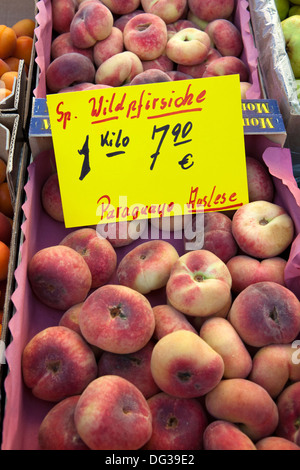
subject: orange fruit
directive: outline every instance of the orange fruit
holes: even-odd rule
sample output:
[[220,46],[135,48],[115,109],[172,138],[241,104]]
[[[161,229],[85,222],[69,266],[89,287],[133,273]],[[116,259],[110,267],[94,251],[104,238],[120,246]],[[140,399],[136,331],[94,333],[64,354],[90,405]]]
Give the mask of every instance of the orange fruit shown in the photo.
[[10,72],[5,72],[0,78],[1,81],[4,82],[6,88],[10,90],[13,90],[14,82],[14,80],[18,78],[18,72],[14,71],[8,71]]
[[8,63],[2,59],[0,59],[0,77],[5,73],[11,70],[11,69]]
[[[19,65],[19,63],[21,59],[19,59],[15,57],[12,56],[4,60],[4,61],[8,66],[10,69],[10,71],[18,71]],[[1,77],[1,72],[0,75]]]
[[0,212],[4,213],[7,217],[13,218],[14,213],[11,198],[9,190],[8,183],[4,182],[0,184]]
[[[7,63],[10,68],[11,71],[15,71],[18,72],[19,68],[19,64],[21,60],[22,59],[17,58],[12,56],[4,61],[5,62]],[[28,74],[28,67],[24,62],[24,69],[27,76]]]
[[13,93],[12,92],[12,91],[8,89],[4,88],[3,89],[0,85],[0,102],[6,98]]
[[12,28],[15,32],[17,37],[22,36],[28,36],[32,38],[33,38],[34,35],[35,23],[33,20],[29,19],[23,19],[13,24]]
[[0,184],[3,183],[6,179],[6,171],[7,165],[5,161],[1,158],[0,159]]
[[17,37],[15,32],[12,28],[8,27],[5,25],[0,25],[0,57],[1,59],[5,59],[13,55],[16,45]]
[[13,53],[14,57],[25,60],[24,61],[25,63],[29,68],[31,57],[33,43],[33,39],[31,37],[27,36],[19,36],[16,41],[16,46]]
[[6,294],[7,280],[8,279],[4,279],[6,280],[0,281],[0,313],[3,310],[5,301]]
[[0,241],[0,280],[2,281],[6,279],[7,279],[8,270],[10,255],[10,248],[4,243]]

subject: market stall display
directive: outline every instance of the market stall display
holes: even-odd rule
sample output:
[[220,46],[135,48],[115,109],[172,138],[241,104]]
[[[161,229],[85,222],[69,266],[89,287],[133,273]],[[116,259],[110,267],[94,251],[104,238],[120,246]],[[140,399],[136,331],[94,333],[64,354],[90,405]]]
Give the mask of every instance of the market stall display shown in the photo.
[[[8,348],[7,357],[12,371],[6,379],[7,401],[7,408],[4,426],[4,447],[19,448],[38,448],[37,436],[41,423],[49,411],[53,409],[54,403],[35,397],[24,383],[18,371],[20,367],[23,350],[30,339],[46,328],[59,326],[65,310],[59,310],[48,307],[38,300],[31,288],[27,274],[27,267],[34,254],[49,246],[56,246],[69,234],[75,231],[71,229],[65,229],[63,223],[56,221],[46,213],[42,205],[40,196],[44,183],[53,172],[53,153],[50,155],[40,154],[29,167],[30,177],[26,187],[27,201],[24,206],[26,220],[22,228],[26,240],[22,247],[22,262],[17,270],[16,275],[20,287],[13,295],[13,300],[16,306],[16,312],[10,324],[14,340]],[[271,174],[275,191],[272,204],[284,208],[294,221],[295,233],[292,251],[288,250],[285,255],[278,254],[284,263],[286,289],[291,292],[285,298],[291,295],[299,296],[299,285],[297,281],[297,263],[299,220],[297,216],[299,209],[299,190],[293,183],[292,169],[288,151],[279,147],[269,147],[264,137],[247,142],[247,154],[251,155],[259,162],[263,163]],[[186,316],[175,309],[175,317],[171,310],[166,324],[162,317],[159,336],[161,340],[171,328],[175,330],[185,324],[184,329],[204,333],[205,318]],[[165,286],[146,294],[154,310],[167,304]],[[148,241],[139,239],[123,247],[115,247],[119,267],[124,258]],[[247,346],[235,367],[241,366],[240,376],[244,380],[251,381],[247,376]],[[166,240],[174,247],[180,259],[185,252],[183,239]],[[146,377],[148,373],[149,354],[146,367],[146,357],[142,360],[140,372],[142,382],[149,381]],[[292,318],[286,313],[291,320],[291,334],[282,348],[289,346],[297,335]],[[222,314],[225,325],[219,328],[229,328],[233,324],[226,319],[228,311],[232,305],[231,301]],[[138,352],[120,354],[120,360],[127,357],[133,361]],[[119,284],[116,271],[106,286]],[[108,353],[101,352],[104,356],[95,356],[103,368],[105,358]],[[72,328],[78,328],[78,318],[74,312]],[[114,376],[117,369],[110,369],[112,363],[108,362],[104,373],[114,370]],[[261,279],[270,279],[271,274],[267,274],[267,266],[265,275],[261,272]],[[157,337],[148,344],[151,351],[158,338]],[[38,214],[39,223],[34,222],[31,214]],[[18,429],[12,424],[18,415]],[[268,344],[263,341],[259,349],[264,349]],[[242,368],[242,359],[245,353],[245,364]],[[219,353],[224,354],[219,343]],[[284,268],[276,268],[276,274]],[[245,287],[243,296],[249,291]],[[298,317],[294,309],[296,324]],[[278,349],[283,338],[279,338]],[[283,174],[282,167],[283,160],[285,169]],[[236,278],[232,269],[232,279]],[[85,302],[92,302],[92,297]],[[208,344],[213,344],[207,337]],[[293,350],[295,357],[298,350]],[[189,340],[184,347],[188,348]],[[233,294],[233,298],[237,298],[237,294]],[[287,332],[290,327],[286,323]],[[249,263],[252,257],[248,255]],[[165,386],[161,383],[159,388]],[[93,346],[99,351],[98,346]],[[110,448],[114,443],[110,442]],[[255,287],[250,285],[249,289]],[[31,417],[29,421],[27,414]]]

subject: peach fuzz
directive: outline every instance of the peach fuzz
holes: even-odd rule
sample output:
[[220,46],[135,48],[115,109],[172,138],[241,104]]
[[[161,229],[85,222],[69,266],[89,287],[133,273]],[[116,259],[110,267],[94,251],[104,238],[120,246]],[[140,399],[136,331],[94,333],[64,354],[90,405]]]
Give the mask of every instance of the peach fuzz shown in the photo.
[[58,173],[54,173],[49,176],[43,184],[41,192],[41,200],[43,208],[48,215],[53,219],[59,222],[64,222],[64,217],[61,197],[59,184],[58,177]]
[[11,28],[5,25],[0,25],[0,59],[5,59],[13,55],[16,45],[17,37],[15,31]]
[[227,318],[236,330],[244,342],[250,346],[259,347],[267,346],[270,344],[286,344],[291,342],[296,338],[300,331],[300,302],[294,293],[285,287],[270,281],[265,281],[250,285],[246,288],[235,298],[233,302]]
[[192,76],[182,72],[175,70],[171,70],[173,71],[167,71],[166,73],[168,74],[172,81],[185,80],[190,80],[193,78]]
[[203,444],[204,450],[239,450],[237,451],[246,450],[256,450],[256,447],[253,441],[235,424],[228,421],[222,420],[215,420],[208,424],[204,432],[203,437]]
[[109,86],[108,85],[96,84],[87,82],[83,82],[78,84],[67,86],[66,88],[62,88],[58,93],[65,93],[78,91],[87,90],[98,89],[109,88]]
[[167,73],[161,70],[157,69],[148,69],[135,76],[130,83],[131,86],[152,83],[170,82],[172,80],[171,79]]
[[254,157],[246,156],[246,162],[247,178],[248,188],[249,202],[261,200],[272,202],[274,197],[274,186],[272,178],[266,166],[255,158]]
[[123,52],[116,54],[108,59],[99,66],[96,72],[95,76],[95,80],[96,84],[103,84],[108,85],[113,87],[120,86],[130,83],[133,78],[139,73],[143,72],[143,67],[142,63],[140,59],[137,55],[132,52],[128,51],[123,51]]
[[175,0],[171,2],[168,0],[159,0],[155,1],[151,0],[141,0],[141,4],[145,12],[148,13],[154,14],[158,16],[163,19],[166,24],[172,23],[180,19],[185,13],[187,9],[187,0]]
[[271,436],[264,438],[257,442],[256,441],[256,446],[257,450],[300,450],[300,447],[296,444],[287,439],[282,438],[277,436]]
[[196,28],[185,28],[174,34],[168,41],[166,47],[166,54],[174,63],[191,66],[201,63],[206,59],[210,50],[210,39],[207,33]]
[[86,82],[94,83],[95,75],[95,67],[91,60],[85,56],[79,53],[71,52],[62,55],[52,61],[46,69],[46,83],[50,92],[55,93],[59,92],[62,89],[75,84]]
[[232,280],[232,292],[239,293],[247,287],[257,282],[270,281],[275,282],[281,285],[285,286],[284,276],[284,272],[286,265],[286,259],[279,257],[268,258],[261,260],[245,255],[236,255],[227,261],[227,266],[231,274]]
[[[208,212],[203,214],[199,214],[193,217],[192,222],[192,232],[195,233],[197,232],[197,227],[199,227],[198,232],[200,231],[205,235],[204,240],[205,244],[205,238],[210,232],[214,233],[214,232],[218,233],[218,231],[226,232],[231,235],[231,228],[232,222],[230,218],[225,213],[217,212]],[[223,248],[216,245],[215,246],[216,251],[220,252],[224,251],[228,255],[234,251],[235,252],[237,248],[233,249],[232,242],[227,241],[230,247],[228,252],[228,248]]]
[[85,8],[87,4],[94,3],[99,3],[99,2],[103,4],[103,2],[101,0],[75,0],[75,2],[77,1],[77,11],[82,8],[83,4],[84,4]]
[[148,13],[137,15],[130,19],[126,24],[123,31],[123,36],[125,49],[134,53],[142,60],[153,60],[160,56],[164,51],[167,44],[167,28],[165,23],[159,16]]
[[246,378],[249,374],[252,368],[252,359],[245,345],[236,331],[226,318],[217,317],[206,320],[201,327],[199,334],[201,338],[215,350],[222,358],[224,362],[224,373],[223,377],[226,379],[233,378]]
[[149,240],[151,241],[141,243],[126,254],[120,262],[117,269],[117,276],[119,284],[129,287],[143,294],[151,293],[151,291],[159,289],[165,286],[169,278],[172,267],[179,257],[178,253],[171,243],[163,240]]
[[77,5],[75,0],[51,0],[52,16],[52,26],[54,30],[58,33],[62,33],[70,31],[70,25],[76,12]]
[[174,34],[183,29],[188,28],[196,28],[201,29],[193,22],[187,19],[180,19],[176,21],[168,24],[167,25],[168,39],[170,39]]
[[97,41],[93,48],[93,60],[97,68],[106,60],[116,54],[120,53],[124,51],[123,34],[120,29],[113,26],[111,32],[108,37],[100,41]]
[[166,304],[158,305],[153,307],[153,311],[155,319],[155,328],[153,336],[156,340],[160,339],[164,336],[174,331],[181,330],[187,330],[193,332],[197,334],[196,330],[188,320],[186,316],[182,313],[175,309],[171,306]]
[[248,379],[264,387],[273,399],[275,398],[280,394],[287,384],[294,382],[300,381],[300,370],[299,365],[293,362],[293,355],[295,351],[292,346],[292,344],[273,344],[259,349],[253,357],[253,367]]
[[289,385],[281,392],[276,401],[279,415],[279,421],[278,426],[275,432],[276,436],[284,438],[289,440],[299,446],[300,446],[299,418],[300,415],[300,381]]
[[187,0],[188,6],[190,11],[197,17],[202,20],[209,22],[219,18],[229,18],[233,12],[235,4],[234,0]]
[[33,291],[36,297],[44,304],[51,308],[62,310],[66,310],[72,306],[85,300],[91,288],[92,277],[89,267],[81,255],[71,248],[60,245],[54,245],[42,249],[35,253],[28,263],[28,278]]
[[140,9],[136,9],[136,10],[130,13],[126,14],[120,16],[114,20],[114,26],[121,30],[123,33],[125,26],[130,19],[140,14],[144,14],[145,13],[144,10]]
[[261,200],[262,201],[254,201],[244,205],[237,210],[232,219],[232,233],[241,250],[246,254],[259,259],[275,257],[281,254],[291,244],[294,234],[294,226],[293,221],[285,209],[278,205],[270,202]]
[[226,318],[230,310],[232,303],[232,296],[230,295],[227,302],[222,309],[209,316],[204,317],[194,316],[185,315],[194,328],[198,331],[200,331],[200,329],[205,321],[211,318]]
[[214,60],[221,57],[221,55],[216,49],[212,48],[210,48],[207,56],[204,61],[198,64],[194,65],[187,65],[177,64],[177,71],[180,72],[185,73],[192,76],[194,78],[202,78],[203,75],[206,70],[207,66]]
[[202,19],[197,16],[190,10],[188,10],[187,13],[187,20],[193,22],[195,26],[204,31],[208,23],[208,21]]
[[238,74],[241,82],[248,81],[249,77],[249,71],[248,67],[240,58],[233,56],[223,56],[216,59],[209,63],[204,73],[203,74],[203,78],[206,77],[222,76],[227,75]]
[[138,237],[139,233],[139,229],[142,230],[142,225],[140,225],[140,221],[134,220],[136,221],[123,221],[112,223],[105,224],[105,225],[99,224],[96,229],[98,234],[106,239],[110,242],[112,246],[116,248],[129,245],[135,241]]
[[216,212],[214,213],[208,213],[204,214],[204,238],[203,249],[213,252],[217,256],[226,264],[231,258],[237,254],[238,246],[233,236],[231,228],[232,223],[230,218],[224,214]]
[[61,326],[53,326],[45,329],[37,333],[26,345],[22,354],[22,374],[25,385],[29,388],[34,396],[42,400],[53,402],[58,402],[69,396],[80,394],[86,387],[89,383],[97,377],[97,364],[93,352],[80,335],[68,328]]
[[140,0],[102,0],[102,3],[108,7],[111,12],[115,15],[126,15],[131,13],[138,9],[140,5]]
[[133,353],[144,347],[151,338],[153,334],[155,326],[155,320],[151,305],[147,298],[138,292],[126,286],[108,284],[97,289],[84,301],[79,314],[79,324],[82,334],[88,343],[107,351],[119,354]]
[[225,307],[231,297],[231,276],[225,263],[212,252],[205,250],[197,250],[184,254],[174,263],[166,288],[168,303],[178,310],[187,315],[204,317],[215,314]]
[[71,329],[77,333],[81,335],[81,331],[79,325],[79,313],[81,308],[83,304],[83,302],[82,302],[72,306],[64,312],[59,321],[59,326],[63,326]]
[[159,340],[154,347],[151,359],[151,369],[154,380],[162,391],[174,396],[184,398],[194,398],[203,396],[219,384],[224,372],[224,363],[222,357],[215,351],[198,335],[192,332],[185,330],[178,330],[166,335]]
[[74,52],[79,53],[86,56],[92,61],[94,61],[93,53],[93,49],[92,47],[84,49],[76,47],[73,45],[70,32],[66,32],[61,34],[54,38],[51,44],[51,56],[52,60],[53,60],[62,55],[66,53]]
[[230,218],[226,214],[219,212],[211,212],[213,213],[206,212],[208,213],[204,213],[204,228],[206,232],[209,232],[213,230],[217,230],[217,229],[226,231],[231,233],[231,228],[232,222]]
[[144,71],[150,69],[159,69],[165,72],[172,71],[174,67],[174,65],[172,61],[165,55],[167,54],[163,54],[153,60],[142,61]]
[[222,380],[214,389],[207,393],[205,400],[205,405],[207,410],[212,416],[218,420],[224,420],[238,425],[239,429],[247,435],[254,443],[258,440],[273,434],[278,424],[278,411],[275,403],[264,388],[246,379],[240,378]]
[[96,42],[107,38],[111,32],[114,20],[112,13],[102,2],[83,2],[75,14],[70,25],[70,32],[73,45],[79,48],[86,48],[93,47],[96,43]]
[[91,382],[82,393],[75,410],[74,419],[76,428],[81,438],[91,450],[138,450],[148,441],[152,433],[152,416],[147,401],[141,392],[132,384],[124,378],[112,375],[106,375],[98,378]]
[[29,18],[25,18],[16,22],[12,27],[12,28],[15,32],[17,37],[22,36],[28,36],[32,38],[34,37],[35,23],[35,21]]
[[74,230],[67,235],[61,240],[60,245],[67,246],[73,249],[81,255],[89,267],[92,277],[91,288],[97,288],[109,282],[115,271],[117,264],[117,256],[115,250],[109,242],[109,241],[103,238],[99,237],[96,230],[92,228],[87,227]]
[[207,27],[205,28],[205,32],[210,36],[211,42],[212,47],[214,47],[220,52],[222,56],[234,56],[239,57],[243,49],[243,43],[241,34],[238,28],[231,21],[224,19],[219,18],[208,23]]
[[149,399],[148,403],[152,416],[152,433],[150,438],[144,446],[142,450],[201,450],[202,446],[203,433],[207,425],[207,418],[205,410],[201,403],[197,399],[189,398],[190,399],[174,397],[161,391]]
[[[58,324],[59,326],[63,326],[70,329],[74,331],[78,334],[85,339],[82,334],[80,329],[79,322],[79,315],[83,302],[74,305],[65,311],[61,317]],[[101,349],[89,344],[89,345],[95,356],[96,360],[100,360],[99,359],[102,353]]]
[[117,354],[106,351],[103,352],[98,362],[98,376],[109,375],[116,375],[126,379],[138,388],[144,396],[147,399],[154,395],[160,391],[152,376],[150,364],[152,352],[154,347],[154,341],[149,340],[147,344],[141,349],[133,353],[127,354]]
[[89,449],[79,436],[75,426],[74,418],[74,414],[80,395],[74,395],[64,399],[52,407],[43,419],[40,425],[38,433],[38,439],[40,450],[89,450]]

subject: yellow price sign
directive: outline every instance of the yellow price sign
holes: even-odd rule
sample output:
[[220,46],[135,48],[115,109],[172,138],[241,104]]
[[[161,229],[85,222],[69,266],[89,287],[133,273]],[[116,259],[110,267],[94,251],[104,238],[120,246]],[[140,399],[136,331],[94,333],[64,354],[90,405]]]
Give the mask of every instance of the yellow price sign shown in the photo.
[[66,227],[73,227],[126,220],[143,219],[168,215],[179,215],[197,212],[197,205],[202,205],[204,211],[215,211],[235,209],[248,202],[248,194],[245,149],[239,75],[217,77],[118,87],[48,95],[47,102]]

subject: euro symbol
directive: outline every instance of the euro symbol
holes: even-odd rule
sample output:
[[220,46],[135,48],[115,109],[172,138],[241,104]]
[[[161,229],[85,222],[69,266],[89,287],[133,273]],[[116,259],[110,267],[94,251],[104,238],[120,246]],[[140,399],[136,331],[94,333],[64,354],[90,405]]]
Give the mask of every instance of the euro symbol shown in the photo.
[[189,163],[189,157],[193,158],[193,156],[192,154],[188,154],[184,156],[182,160],[178,162],[181,167],[185,170],[188,169],[193,166],[194,162]]

